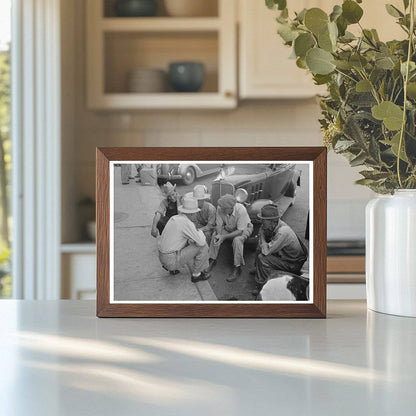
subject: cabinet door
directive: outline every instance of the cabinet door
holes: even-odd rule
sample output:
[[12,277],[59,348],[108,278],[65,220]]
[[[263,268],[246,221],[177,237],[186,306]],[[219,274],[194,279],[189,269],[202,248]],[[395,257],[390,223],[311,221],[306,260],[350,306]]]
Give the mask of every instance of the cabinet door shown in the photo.
[[[277,26],[275,18],[279,13],[266,8],[264,0],[239,0],[240,34],[240,49],[239,86],[241,98],[303,98],[313,96],[324,91],[323,89],[316,87],[313,82],[310,75],[297,67],[295,61],[289,58],[290,50],[276,33]],[[361,3],[365,13],[361,22],[365,28],[377,28],[381,40],[402,39],[404,34],[394,20],[386,11],[384,3],[374,0]],[[292,0],[288,2],[290,13],[300,11],[304,8],[319,7],[329,13],[334,4],[341,4],[341,0]],[[388,2],[402,9],[402,0],[393,0]],[[360,30],[357,24],[349,27],[350,31],[358,34]]]
[[[295,60],[289,58],[291,50],[283,42],[276,32],[277,26],[275,18],[279,13],[267,8],[263,0],[239,0],[240,23],[239,30],[240,34],[239,75],[240,98],[304,98],[316,95],[319,90],[314,84],[310,75],[296,66]],[[291,0],[290,9],[293,14],[294,10],[299,11],[306,7],[312,7],[311,3],[318,7],[320,2],[307,0]]]

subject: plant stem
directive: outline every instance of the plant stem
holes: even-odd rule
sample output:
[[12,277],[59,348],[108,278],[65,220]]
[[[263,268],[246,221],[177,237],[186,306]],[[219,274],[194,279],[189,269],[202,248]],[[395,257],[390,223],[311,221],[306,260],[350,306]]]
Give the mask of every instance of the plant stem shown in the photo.
[[408,47],[408,51],[406,63],[406,70],[404,78],[404,88],[403,86],[404,94],[404,107],[403,111],[402,124],[400,132],[400,136],[398,152],[397,159],[397,172],[398,180],[400,188],[403,188],[400,170],[400,158],[402,153],[402,149],[405,129],[406,125],[406,119],[407,97],[407,86],[409,78],[409,70],[413,47],[414,25],[414,6],[415,0],[410,0],[410,25]]

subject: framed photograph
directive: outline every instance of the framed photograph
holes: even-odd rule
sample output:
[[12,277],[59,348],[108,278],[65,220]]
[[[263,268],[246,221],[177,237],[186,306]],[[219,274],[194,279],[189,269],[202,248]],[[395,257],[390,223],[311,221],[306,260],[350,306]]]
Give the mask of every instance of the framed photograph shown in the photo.
[[325,147],[157,148],[97,148],[97,317],[249,317],[322,318],[326,317],[326,203],[327,151]]

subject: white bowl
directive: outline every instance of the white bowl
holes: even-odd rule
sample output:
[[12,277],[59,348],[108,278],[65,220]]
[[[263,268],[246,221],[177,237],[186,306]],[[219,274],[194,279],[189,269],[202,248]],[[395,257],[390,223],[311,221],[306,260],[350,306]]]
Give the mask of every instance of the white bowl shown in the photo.
[[167,12],[169,16],[178,17],[196,17],[217,16],[217,0],[165,0],[165,7]]

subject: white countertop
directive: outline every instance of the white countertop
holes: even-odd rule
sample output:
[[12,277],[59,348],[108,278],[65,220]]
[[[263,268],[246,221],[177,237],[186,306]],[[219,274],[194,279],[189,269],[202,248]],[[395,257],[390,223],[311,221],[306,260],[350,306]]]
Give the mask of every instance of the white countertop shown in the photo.
[[95,319],[95,303],[86,301],[31,302],[25,301],[0,301],[0,415],[4,416],[129,415],[289,415],[376,415],[415,415],[414,394],[416,382],[416,319],[395,317],[367,311],[363,301],[330,301],[328,320],[202,319]]

